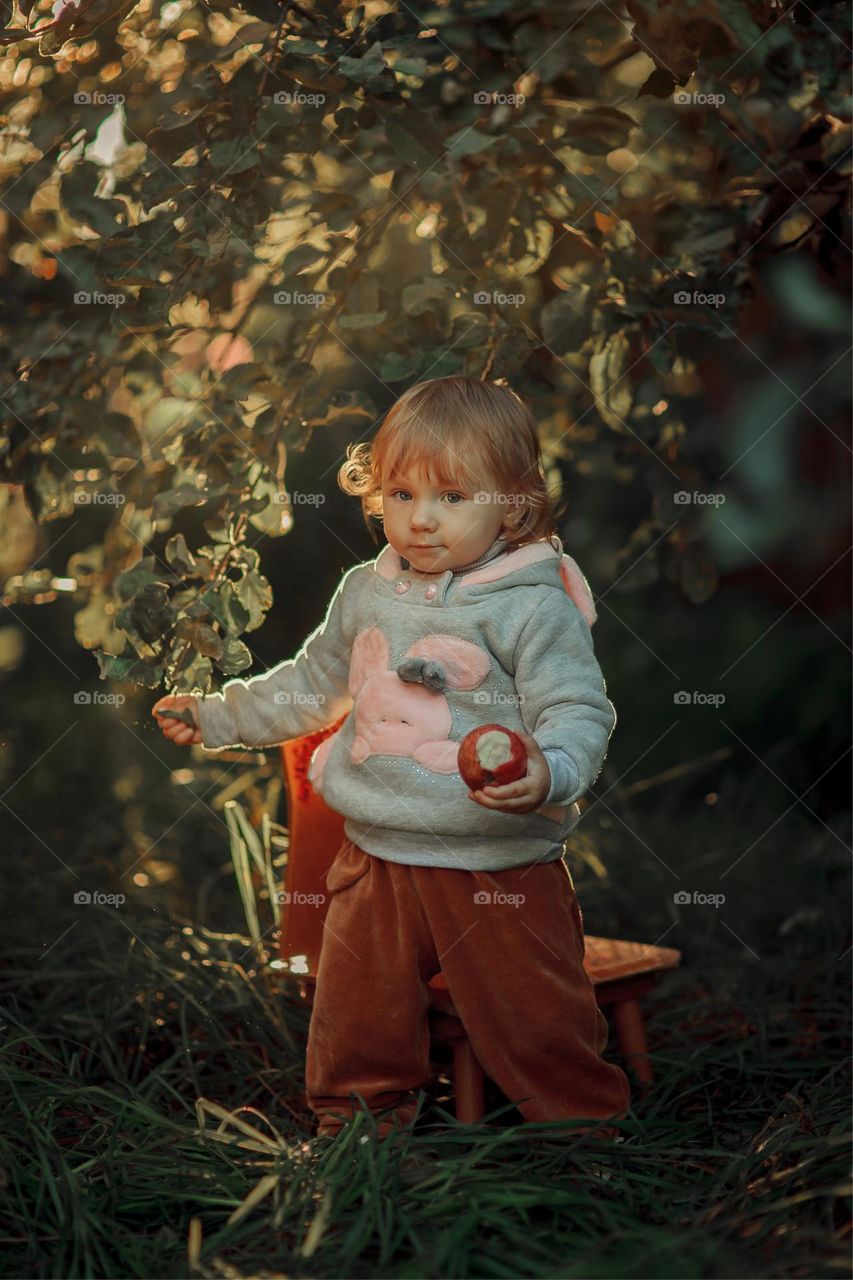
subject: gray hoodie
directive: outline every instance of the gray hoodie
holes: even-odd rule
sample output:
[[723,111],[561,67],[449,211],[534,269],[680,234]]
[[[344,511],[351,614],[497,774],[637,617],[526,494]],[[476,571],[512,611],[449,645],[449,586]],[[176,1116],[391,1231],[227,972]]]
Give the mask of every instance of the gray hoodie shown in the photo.
[[[198,699],[202,743],[208,750],[240,745],[268,746],[326,728],[345,715],[344,723],[313,752],[308,778],[330,807],[344,815],[347,838],[370,853],[395,862],[481,871],[558,859],[581,814],[577,802],[599,774],[617,718],[593,649],[590,625],[595,615],[585,578],[554,536],[500,554],[470,572],[422,574],[407,567],[389,543],[374,559],[352,567],[341,580],[322,623],[307,639],[296,656],[255,677],[228,681],[221,692]],[[488,809],[472,800],[455,764],[459,742],[470,730],[490,722],[533,734],[550,762],[564,751],[574,766],[578,787],[560,805],[546,803],[534,812],[519,814]]]

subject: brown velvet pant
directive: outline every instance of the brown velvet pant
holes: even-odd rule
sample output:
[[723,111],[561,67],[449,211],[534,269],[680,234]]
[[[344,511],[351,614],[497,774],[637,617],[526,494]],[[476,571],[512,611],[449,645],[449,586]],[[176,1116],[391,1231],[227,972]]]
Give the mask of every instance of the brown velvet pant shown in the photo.
[[359,1093],[372,1113],[386,1113],[376,1122],[381,1138],[415,1117],[417,1091],[429,1081],[428,979],[442,971],[477,1059],[486,1073],[529,1122],[571,1118],[623,1118],[630,1103],[630,1086],[623,1070],[600,1059],[609,1031],[583,966],[584,942],[582,918],[568,869],[562,859],[488,872],[398,864],[374,856],[346,840],[326,876],[330,896],[308,1037],[306,1083],[308,1105],[319,1117],[318,1133],[335,1134],[361,1107],[353,1092]]

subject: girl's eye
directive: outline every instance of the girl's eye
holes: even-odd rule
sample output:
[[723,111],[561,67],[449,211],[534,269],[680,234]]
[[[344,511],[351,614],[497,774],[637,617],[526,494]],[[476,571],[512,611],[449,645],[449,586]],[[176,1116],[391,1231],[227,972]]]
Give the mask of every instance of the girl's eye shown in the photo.
[[[444,495],[445,497],[452,498],[456,498],[460,501],[465,501],[464,495],[456,491],[452,491]],[[404,495],[410,497],[409,491],[397,489],[391,491],[390,496],[393,497],[401,497]],[[450,505],[458,505],[458,502],[454,502]]]

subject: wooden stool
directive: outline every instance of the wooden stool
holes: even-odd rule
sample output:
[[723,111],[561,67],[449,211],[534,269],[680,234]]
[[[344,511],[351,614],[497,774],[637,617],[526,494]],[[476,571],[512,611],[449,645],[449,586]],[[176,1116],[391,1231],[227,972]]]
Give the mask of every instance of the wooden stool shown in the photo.
[[[343,817],[329,808],[307,779],[308,764],[316,747],[343,723],[343,718],[326,729],[283,743],[281,750],[288,805],[289,848],[285,896],[281,914],[280,953],[286,972],[299,980],[302,995],[312,1000],[322,943],[327,900],[325,876],[346,838]],[[585,968],[593,983],[599,1007],[612,1006],[617,1042],[622,1056],[633,1071],[642,1091],[654,1081],[639,999],[654,987],[657,975],[680,964],[680,951],[631,941],[585,935]],[[465,1032],[442,973],[430,979],[430,1031],[435,1040],[452,1048],[457,1119],[462,1123],[475,1124],[484,1114],[484,1074]],[[304,895],[321,895],[307,898],[313,904],[306,908]]]

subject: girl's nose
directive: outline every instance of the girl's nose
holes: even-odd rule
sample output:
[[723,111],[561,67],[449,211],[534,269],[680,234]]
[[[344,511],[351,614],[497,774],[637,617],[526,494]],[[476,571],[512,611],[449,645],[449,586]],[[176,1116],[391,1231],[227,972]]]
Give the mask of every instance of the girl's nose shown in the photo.
[[431,511],[428,507],[423,506],[416,509],[413,508],[410,524],[413,529],[427,529],[435,527],[435,519]]

